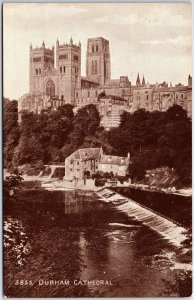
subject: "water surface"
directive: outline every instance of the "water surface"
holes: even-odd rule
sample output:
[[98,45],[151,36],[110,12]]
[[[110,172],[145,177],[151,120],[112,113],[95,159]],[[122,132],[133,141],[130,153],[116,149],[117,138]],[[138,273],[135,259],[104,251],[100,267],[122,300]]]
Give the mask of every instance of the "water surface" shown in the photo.
[[4,252],[4,292],[7,297],[134,297],[191,296],[191,284],[190,253],[189,249],[178,249],[153,231],[146,227],[139,224],[129,217],[119,212],[111,205],[100,202],[89,196],[81,196],[73,192],[64,192],[33,191],[25,193],[19,201],[10,203],[5,211],[4,226],[4,237],[5,241]]

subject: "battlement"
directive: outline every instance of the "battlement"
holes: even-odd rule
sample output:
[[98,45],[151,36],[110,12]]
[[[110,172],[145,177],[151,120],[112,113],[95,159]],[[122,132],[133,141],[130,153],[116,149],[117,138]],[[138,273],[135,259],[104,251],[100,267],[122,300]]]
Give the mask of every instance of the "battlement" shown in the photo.
[[51,48],[53,49],[47,48],[45,46],[44,40],[41,47],[36,46],[34,49],[31,43],[30,46],[30,52],[36,52],[37,51],[38,52],[43,51],[49,53],[53,53],[54,51],[54,46]]
[[60,44],[58,39],[57,38],[56,44],[56,48],[67,48],[65,47],[69,48],[69,47],[73,48],[77,50],[80,50],[81,48],[81,44],[80,40],[78,44],[74,44],[73,41],[72,37],[71,36],[69,44],[68,42],[64,42],[63,44]]
[[102,37],[97,37],[95,38],[88,38],[88,41],[93,41],[102,40],[108,42],[110,42],[108,40]]
[[70,44],[64,43],[60,45],[56,48],[63,48],[63,49],[67,47],[67,48],[71,48],[69,47],[76,49],[76,50],[80,50],[81,47],[75,44]]

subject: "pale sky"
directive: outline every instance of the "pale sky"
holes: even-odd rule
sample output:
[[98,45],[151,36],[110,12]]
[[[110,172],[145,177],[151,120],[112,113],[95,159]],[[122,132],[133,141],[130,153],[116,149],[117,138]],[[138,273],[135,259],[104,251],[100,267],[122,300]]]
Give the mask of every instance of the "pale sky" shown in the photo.
[[52,47],[58,38],[60,43],[68,41],[72,35],[74,43],[81,41],[82,47],[82,75],[85,76],[85,68],[87,38],[97,37],[102,36],[110,41],[111,68],[112,80],[122,76],[128,75],[130,81],[135,84],[138,71],[142,80],[143,73],[147,81],[151,83],[167,81],[174,84],[179,83],[187,84],[188,75],[191,74],[192,66],[191,48],[192,46],[192,30],[191,7],[191,3],[108,3],[110,4],[100,3],[97,4],[91,3],[80,4],[76,3],[47,3],[9,3],[5,3],[3,11],[3,46],[4,53],[3,57],[4,69],[4,96],[13,99],[17,99],[23,94],[29,92],[29,46],[31,42],[33,46],[41,46],[43,39],[47,47]]

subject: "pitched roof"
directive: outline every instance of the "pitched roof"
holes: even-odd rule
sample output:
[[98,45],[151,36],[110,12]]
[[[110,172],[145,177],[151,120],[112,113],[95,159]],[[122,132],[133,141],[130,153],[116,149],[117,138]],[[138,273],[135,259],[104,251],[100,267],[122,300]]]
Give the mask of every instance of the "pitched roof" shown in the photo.
[[95,84],[95,85],[99,85],[99,84],[95,79],[91,79],[90,77],[81,76],[81,81],[83,81]]
[[68,159],[72,160],[77,159],[85,160],[94,159],[99,159],[100,157],[101,148],[82,148],[84,149],[79,149],[77,150],[66,159]]
[[101,164],[108,164],[122,166],[126,165],[128,162],[128,158],[126,157],[113,156],[107,155],[103,155],[100,161]]
[[101,148],[86,148],[84,149],[79,149],[80,158],[83,160],[93,159],[97,159],[101,157],[100,156]]

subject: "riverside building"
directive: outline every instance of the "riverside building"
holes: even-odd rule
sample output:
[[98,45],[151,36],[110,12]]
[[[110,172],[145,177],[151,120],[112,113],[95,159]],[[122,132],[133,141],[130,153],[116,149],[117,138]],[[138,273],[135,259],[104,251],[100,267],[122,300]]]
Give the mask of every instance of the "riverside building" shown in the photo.
[[122,176],[126,176],[128,171],[128,167],[130,162],[130,154],[126,157],[115,156],[109,155],[105,155],[102,148],[86,148],[82,149],[78,149],[68,157],[65,160],[65,180],[73,180],[75,179],[80,180],[84,179],[86,174],[90,176],[94,174],[99,171],[104,172],[111,172],[115,175]]

